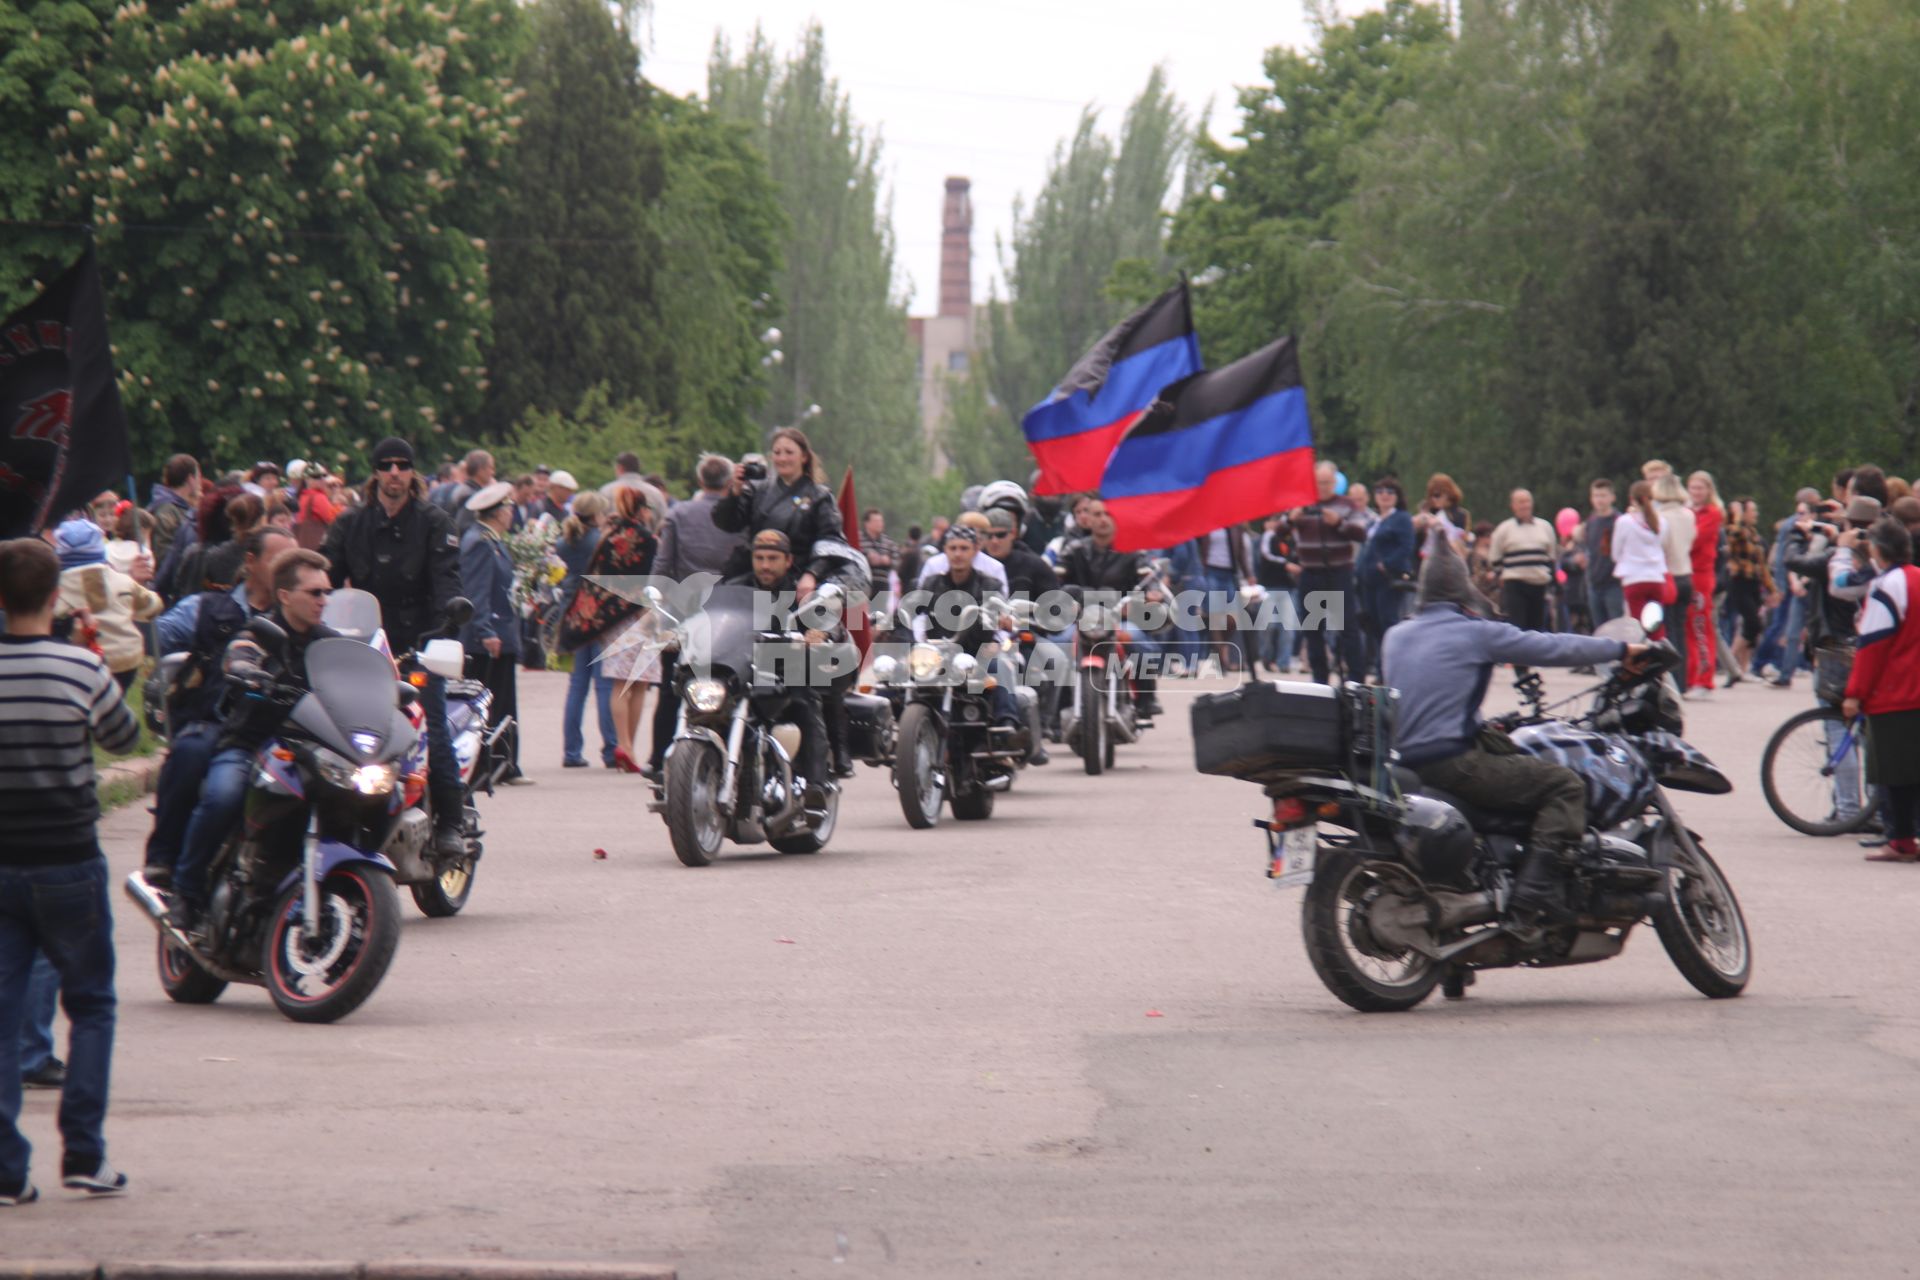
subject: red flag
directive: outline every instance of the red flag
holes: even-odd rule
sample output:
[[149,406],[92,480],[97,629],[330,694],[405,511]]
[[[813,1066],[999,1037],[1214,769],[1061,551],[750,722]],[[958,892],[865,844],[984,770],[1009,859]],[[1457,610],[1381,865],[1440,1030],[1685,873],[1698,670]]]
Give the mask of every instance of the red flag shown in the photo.
[[[856,552],[862,551],[859,512],[855,495],[853,468],[849,465],[845,472],[838,499],[845,540]],[[872,628],[870,614],[863,608],[858,627],[851,632],[863,663],[872,645]],[[885,593],[886,583],[874,584],[871,593],[876,596]]]

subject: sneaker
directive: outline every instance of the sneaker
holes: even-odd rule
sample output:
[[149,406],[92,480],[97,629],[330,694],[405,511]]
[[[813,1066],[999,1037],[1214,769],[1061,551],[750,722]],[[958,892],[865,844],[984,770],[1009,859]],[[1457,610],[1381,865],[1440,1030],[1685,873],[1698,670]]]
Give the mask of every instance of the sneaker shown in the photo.
[[1780,689],[1790,689],[1793,685],[1790,677],[1768,679],[1768,683],[1770,687]]
[[23,1072],[22,1083],[25,1088],[58,1089],[63,1087],[66,1081],[67,1073],[66,1063],[56,1057],[49,1056],[40,1066],[29,1072]]
[[1760,667],[1754,674],[1765,680],[1774,681],[1778,679],[1780,674],[1779,669],[1776,664],[1768,663]]
[[63,1186],[68,1189],[81,1191],[92,1197],[105,1197],[123,1194],[127,1191],[129,1182],[127,1176],[114,1170],[103,1160],[92,1173],[67,1173],[63,1175]]
[[0,1191],[0,1207],[18,1207],[36,1202],[39,1197],[38,1189],[29,1181],[25,1181],[16,1191]]
[[589,767],[589,761],[582,757],[580,758],[563,758],[562,767],[570,769],[583,768]]

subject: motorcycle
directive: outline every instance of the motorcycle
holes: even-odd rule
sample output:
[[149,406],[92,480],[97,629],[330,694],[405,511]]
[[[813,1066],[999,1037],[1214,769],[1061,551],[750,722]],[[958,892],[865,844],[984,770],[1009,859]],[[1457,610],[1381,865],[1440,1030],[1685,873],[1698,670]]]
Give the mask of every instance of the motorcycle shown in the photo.
[[[431,798],[426,784],[428,743],[419,701],[409,701],[406,712],[419,738],[404,770],[407,809],[382,851],[395,866],[395,882],[408,887],[417,908],[429,918],[445,918],[458,914],[468,902],[484,845],[475,796],[480,790],[490,794],[510,764],[498,744],[516,726],[511,716],[488,728],[493,696],[482,682],[461,678],[447,679],[447,711],[451,744],[462,789],[462,835],[467,848],[464,857],[442,860],[433,855]],[[345,635],[364,642],[394,662],[396,672],[414,667],[403,679],[417,689],[427,683],[419,651],[394,659],[382,622],[379,601],[369,593],[351,588],[336,590],[329,599],[322,622]],[[458,642],[443,638],[463,625],[473,612],[470,601],[456,597],[441,627],[422,636],[421,644],[451,645],[441,666],[452,663]]]
[[[901,658],[887,654],[873,659],[874,684],[887,689],[900,703],[890,775],[908,825],[917,830],[937,826],[944,797],[958,821],[980,821],[992,817],[996,794],[1009,789],[1018,770],[1024,768],[1031,746],[1015,743],[1015,729],[993,725],[987,692],[996,677],[981,670],[981,663],[952,640],[916,641]],[[1016,698],[1031,725],[1035,717],[1036,698],[1032,689],[1016,686]]]
[[764,841],[781,854],[812,854],[826,847],[837,824],[838,789],[826,784],[822,807],[809,807],[793,766],[801,744],[801,729],[781,716],[790,693],[785,675],[807,670],[807,645],[801,632],[756,630],[753,587],[724,585],[715,587],[702,609],[683,620],[675,617],[658,589],[647,587],[648,600],[674,629],[680,655],[673,696],[679,712],[676,732],[666,754],[661,808],[677,858],[689,867],[710,865],[726,841],[749,845]]
[[[407,811],[400,771],[415,753],[418,736],[405,711],[415,691],[395,681],[391,660],[358,640],[332,637],[314,641],[305,652],[309,690],[279,684],[249,692],[286,709],[279,731],[257,751],[242,822],[223,844],[208,871],[210,894],[205,924],[189,935],[170,920],[171,893],[149,884],[142,870],[129,876],[124,890],[156,926],[158,976],[168,996],[179,1003],[210,1004],[234,982],[265,986],[279,1012],[298,1022],[332,1022],[351,1013],[373,993],[390,965],[400,932],[393,864],[381,851]],[[269,618],[255,617],[245,626],[269,653],[283,653],[287,637]],[[458,673],[458,645],[429,646],[424,661],[437,674]]]
[[[1097,776],[1114,766],[1117,744],[1134,744],[1154,721],[1143,712],[1130,670],[1130,645],[1123,624],[1123,606],[1096,601],[1083,602],[1077,619],[1074,660],[1075,676],[1061,710],[1061,736],[1081,758],[1086,775]],[[1164,559],[1143,572],[1141,589],[1172,599]]]
[[[1639,672],[1617,664],[1600,684],[1548,708],[1536,673],[1517,674],[1524,710],[1495,720],[1518,751],[1564,764],[1586,782],[1589,831],[1566,880],[1571,922],[1514,921],[1507,909],[1533,814],[1480,809],[1429,785],[1391,759],[1392,691],[1357,686],[1259,685],[1195,702],[1196,759],[1202,770],[1258,782],[1272,801],[1272,817],[1254,823],[1266,833],[1266,875],[1280,886],[1305,885],[1301,927],[1310,962],[1325,987],[1349,1006],[1364,1012],[1410,1010],[1439,986],[1458,999],[1479,969],[1589,964],[1619,955],[1635,927],[1649,919],[1674,965],[1692,986],[1711,999],[1739,996],[1751,976],[1751,943],[1733,888],[1668,796],[1668,789],[1725,795],[1732,783],[1679,733],[1678,706],[1664,677],[1685,659],[1664,642],[1653,647]],[[1647,619],[1610,622],[1597,633],[1639,644],[1659,624],[1652,605]],[[1585,712],[1563,720],[1554,711],[1592,695]]]

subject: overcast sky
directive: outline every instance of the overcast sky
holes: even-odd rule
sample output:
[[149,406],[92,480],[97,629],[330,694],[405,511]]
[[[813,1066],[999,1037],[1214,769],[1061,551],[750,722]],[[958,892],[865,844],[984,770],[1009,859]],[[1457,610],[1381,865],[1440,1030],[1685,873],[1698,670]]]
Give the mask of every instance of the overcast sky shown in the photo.
[[[822,22],[830,65],[863,125],[879,127],[891,187],[902,287],[911,290],[913,315],[931,311],[937,291],[941,204],[947,175],[970,177],[974,205],[973,282],[976,299],[984,299],[997,263],[995,237],[1007,234],[1015,194],[1031,197],[1043,180],[1053,148],[1072,131],[1082,105],[1093,104],[1113,131],[1156,62],[1166,62],[1175,94],[1197,112],[1212,99],[1211,125],[1218,136],[1230,135],[1236,124],[1235,89],[1259,81],[1261,53],[1273,45],[1305,46],[1310,39],[1303,0],[868,0],[656,0],[643,68],[649,79],[676,93],[704,93],[706,60],[717,29],[738,47],[757,22],[786,52],[811,16]],[[1370,5],[1348,0],[1341,8],[1349,13]]]

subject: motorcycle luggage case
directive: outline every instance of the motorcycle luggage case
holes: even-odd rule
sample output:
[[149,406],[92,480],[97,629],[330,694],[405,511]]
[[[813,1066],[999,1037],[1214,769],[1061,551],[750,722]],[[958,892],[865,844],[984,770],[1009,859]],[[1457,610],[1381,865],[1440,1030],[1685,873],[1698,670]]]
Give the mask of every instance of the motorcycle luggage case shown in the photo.
[[1343,771],[1349,763],[1345,713],[1339,693],[1324,684],[1253,682],[1226,693],[1197,696],[1190,712],[1197,770],[1203,773],[1256,780],[1279,771],[1306,769]]
[[894,717],[892,703],[886,697],[849,691],[845,697],[849,751],[855,758],[867,761],[884,761],[890,758],[894,736]]

